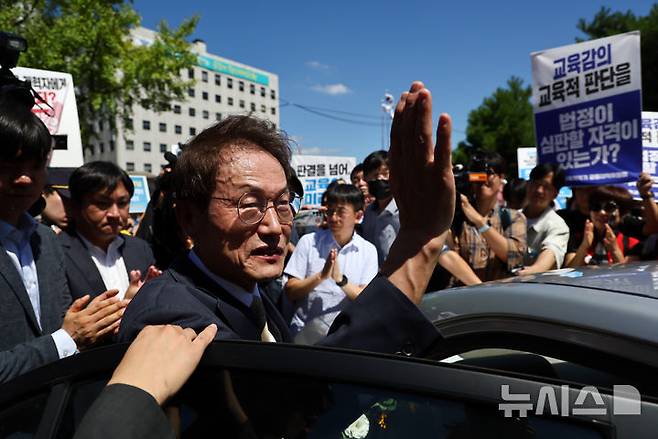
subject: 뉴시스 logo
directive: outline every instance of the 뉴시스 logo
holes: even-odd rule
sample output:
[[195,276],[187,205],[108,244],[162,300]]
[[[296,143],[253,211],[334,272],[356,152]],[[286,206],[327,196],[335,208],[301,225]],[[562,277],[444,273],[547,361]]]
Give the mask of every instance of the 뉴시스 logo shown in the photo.
[[[582,415],[606,415],[607,408],[603,398],[596,387],[587,386],[580,389],[573,404],[570,398],[571,390],[568,385],[563,385],[557,390],[552,386],[542,386],[535,401],[532,401],[531,395],[527,393],[510,393],[510,385],[501,385],[501,397],[505,402],[498,405],[499,410],[503,411],[505,417],[527,417],[529,413],[539,415],[544,415],[548,414],[557,416]],[[641,397],[639,391],[632,385],[613,385],[612,411],[613,415],[641,415]]]

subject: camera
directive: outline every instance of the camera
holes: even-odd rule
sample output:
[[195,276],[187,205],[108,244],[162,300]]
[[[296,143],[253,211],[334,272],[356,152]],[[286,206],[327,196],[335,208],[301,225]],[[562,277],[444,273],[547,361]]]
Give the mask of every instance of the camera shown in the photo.
[[27,51],[27,41],[22,37],[12,34],[4,32],[0,32],[0,91],[4,94],[12,95],[20,102],[31,108],[35,105],[35,96],[41,101],[40,97],[33,90],[29,81],[23,81],[17,78],[10,70],[16,66],[21,53]]
[[461,233],[465,217],[461,208],[461,195],[466,196],[471,204],[475,204],[475,195],[472,189],[472,184],[482,184],[487,182],[489,175],[494,172],[488,162],[476,152],[472,157],[467,168],[460,164],[453,166],[453,172],[455,181],[456,195],[455,212],[452,227],[453,233],[458,237]]

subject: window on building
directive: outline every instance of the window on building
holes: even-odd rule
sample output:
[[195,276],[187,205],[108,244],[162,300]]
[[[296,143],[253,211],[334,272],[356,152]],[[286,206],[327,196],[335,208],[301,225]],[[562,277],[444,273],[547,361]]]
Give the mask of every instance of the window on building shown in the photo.
[[191,97],[195,97],[195,89],[193,88],[189,88],[188,91],[188,96]]
[[110,151],[114,151],[115,149],[115,141],[111,140],[110,141],[109,143]]
[[151,143],[149,142],[143,142],[143,150],[146,152],[150,152],[151,150]]
[[239,81],[239,91],[243,92],[244,90],[244,81]]
[[215,74],[215,85],[219,86],[220,84],[221,86],[221,76],[219,74]]
[[180,125],[175,125],[175,134],[182,134],[182,126]]
[[196,114],[195,108],[190,107],[188,111],[189,116],[194,117]]
[[103,154],[104,152],[104,144],[105,143],[101,142],[99,144],[99,154]]
[[253,112],[257,111],[256,110],[256,104],[252,102],[251,104],[250,102],[250,110]]
[[103,121],[101,120],[99,120],[98,123],[99,132],[102,132],[104,128],[103,123]]
[[274,123],[272,124],[274,129],[277,129],[277,125],[278,124]]
[[216,114],[215,112],[215,117],[216,121],[220,121],[222,118],[222,114],[218,112]]
[[230,89],[234,88],[233,87],[233,79],[231,78],[227,78],[227,87]]
[[144,168],[144,172],[151,173],[152,171],[152,164],[150,163],[144,163],[143,168]]
[[202,82],[208,82],[208,72],[204,70],[200,73],[202,73]]
[[245,101],[243,100],[239,100],[239,107],[241,108],[245,108]]
[[266,95],[266,91],[265,87],[260,87],[260,93],[261,97],[265,97]]
[[276,108],[274,107],[271,108],[271,113],[272,115],[276,115]]
[[160,146],[160,151],[161,153],[165,153],[167,150],[167,145],[163,143],[161,143]]
[[189,130],[189,135],[191,136],[195,136],[196,134],[196,128],[192,127],[190,127]]
[[133,119],[131,118],[127,118],[125,122],[126,128],[132,130],[133,128]]
[[143,122],[143,129],[146,130],[150,130],[151,127],[150,122],[151,121],[145,120]]
[[193,79],[195,77],[194,70],[193,68],[189,68],[188,71],[188,77],[189,79]]
[[229,106],[233,106],[234,101],[232,97],[228,97],[228,104]]
[[202,92],[202,99],[207,101],[208,99],[208,92],[204,92],[206,91]]
[[126,140],[126,150],[134,150],[134,141],[132,140]]
[[250,94],[255,94],[255,84],[250,84]]
[[217,103],[221,103],[221,95],[216,94],[215,97],[215,102]]
[[173,112],[176,114],[181,114],[181,106],[179,105],[174,105],[173,108]]
[[135,166],[134,162],[126,162],[126,171],[129,172],[133,172],[135,170]]
[[167,127],[166,123],[161,123],[163,122],[159,123],[159,131],[162,132],[166,132],[167,128]]
[[204,119],[209,119],[209,112],[205,110],[202,113],[203,120]]
[[276,92],[273,88],[270,92],[271,99],[276,99]]
[[265,105],[261,105],[261,111],[262,113],[266,113],[266,107]]

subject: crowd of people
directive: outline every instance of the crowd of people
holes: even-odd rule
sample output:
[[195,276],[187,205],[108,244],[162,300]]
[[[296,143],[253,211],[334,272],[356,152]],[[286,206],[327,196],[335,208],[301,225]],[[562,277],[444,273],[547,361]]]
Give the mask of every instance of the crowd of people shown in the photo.
[[[204,334],[204,348],[211,339],[245,339],[272,342],[293,342],[419,355],[442,337],[416,307],[426,292],[567,267],[657,258],[658,207],[653,199],[651,178],[643,173],[637,183],[642,202],[637,204],[625,189],[615,186],[574,188],[569,208],[557,211],[554,200],[565,181],[564,169],[551,163],[535,166],[527,182],[507,179],[505,160],[496,152],[476,151],[457,178],[450,159],[451,122],[447,115],[440,115],[436,146],[432,140],[431,94],[417,81],[399,99],[391,132],[391,150],[371,152],[351,173],[351,182],[332,182],[323,198],[324,222],[317,231],[294,238],[295,201],[304,189],[292,170],[287,139],[269,123],[249,116],[232,116],[208,128],[185,144],[179,157],[169,155],[148,208],[135,229],[130,225],[129,204],[135,188],[127,173],[112,162],[90,162],[73,171],[65,183],[48,181],[47,167],[52,145],[50,133],[15,89],[0,92],[0,256],[0,383],[34,368],[102,344],[135,340],[148,325],[176,324]],[[112,397],[122,398],[122,391],[115,390]]]

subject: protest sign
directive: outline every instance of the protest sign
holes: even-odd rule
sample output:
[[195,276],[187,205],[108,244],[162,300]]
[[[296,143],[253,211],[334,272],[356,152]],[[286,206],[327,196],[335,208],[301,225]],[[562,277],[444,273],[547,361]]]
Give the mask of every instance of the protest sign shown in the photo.
[[319,206],[321,203],[321,198],[330,183],[335,180],[341,178],[350,184],[350,173],[356,165],[356,157],[350,157],[327,156],[309,155],[293,155],[291,162],[292,166],[303,185],[304,191],[304,198],[301,205],[308,206]]
[[539,163],[552,162],[563,165],[567,173],[566,182],[571,186],[623,183],[637,179],[642,168],[641,139],[641,89],[640,34],[636,31],[558,48],[531,53],[533,76],[533,103]]
[[50,167],[77,167],[83,165],[83,157],[79,123],[73,80],[71,75],[67,73],[28,68],[17,67],[11,70],[19,79],[29,81],[32,87],[51,108],[41,102],[37,101],[32,110],[44,123],[54,137],[55,143]]
[[[651,175],[654,181],[654,187],[658,187],[658,112],[642,112],[642,157],[643,171]],[[641,199],[635,182],[630,182],[625,185],[635,199]]]
[[132,198],[131,196],[129,211],[131,213],[144,213],[150,200],[150,194],[147,177],[143,175],[129,175],[134,185],[134,192]]
[[[518,177],[527,180],[529,180],[530,173],[537,163],[537,149],[534,147],[523,147],[517,149]],[[572,190],[568,187],[562,187],[559,192],[555,200],[558,209],[565,209],[567,206],[567,200],[572,197]]]

